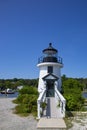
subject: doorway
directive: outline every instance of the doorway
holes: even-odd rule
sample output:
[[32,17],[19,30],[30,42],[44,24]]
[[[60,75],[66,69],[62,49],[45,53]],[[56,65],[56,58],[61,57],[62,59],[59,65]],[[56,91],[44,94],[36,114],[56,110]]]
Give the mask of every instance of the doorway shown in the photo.
[[47,80],[46,83],[47,83],[46,90],[46,97],[54,97],[55,95],[54,82],[53,80]]

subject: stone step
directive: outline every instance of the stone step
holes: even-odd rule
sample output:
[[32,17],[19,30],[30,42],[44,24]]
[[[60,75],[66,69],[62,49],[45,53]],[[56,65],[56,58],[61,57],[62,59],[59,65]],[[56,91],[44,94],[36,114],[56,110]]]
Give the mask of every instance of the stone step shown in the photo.
[[61,118],[62,119],[54,118],[48,118],[50,119],[46,118],[42,118],[38,121],[37,125],[37,129],[40,130],[66,130],[66,125],[63,119]]
[[58,129],[54,128],[43,128],[41,129],[37,128],[37,130],[66,130],[68,129],[60,128],[56,128]]

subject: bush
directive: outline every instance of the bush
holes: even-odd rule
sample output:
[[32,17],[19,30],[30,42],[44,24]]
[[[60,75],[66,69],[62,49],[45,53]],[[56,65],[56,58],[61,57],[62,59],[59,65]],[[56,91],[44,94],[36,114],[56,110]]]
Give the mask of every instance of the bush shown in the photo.
[[28,109],[28,105],[26,104],[18,104],[20,105],[16,106],[16,113],[21,113],[19,114],[24,113],[28,113],[32,112]]
[[19,91],[20,94],[31,94],[38,95],[38,93],[37,88],[30,86],[32,87],[26,86],[24,87],[20,90]]
[[20,105],[16,106],[16,113],[24,115],[28,115],[30,113],[34,113],[32,114],[36,115],[37,109],[37,103],[38,93],[36,88],[32,87],[25,87],[19,91],[19,95],[15,101],[14,102],[19,104]]

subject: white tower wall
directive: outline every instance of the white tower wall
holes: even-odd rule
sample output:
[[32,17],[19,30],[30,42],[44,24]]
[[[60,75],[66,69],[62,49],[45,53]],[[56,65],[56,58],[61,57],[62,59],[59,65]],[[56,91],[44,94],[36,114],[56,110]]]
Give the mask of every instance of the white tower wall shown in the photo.
[[63,67],[63,65],[58,64],[55,66],[54,66],[53,70],[54,68],[53,73],[59,78],[57,82],[58,84],[58,90],[61,91],[62,82],[61,79],[61,67]]
[[47,66],[38,65],[39,69],[40,69],[39,76],[38,91],[40,93],[44,88],[44,83],[42,78],[47,74]]
[[61,69],[63,66],[63,64],[51,62],[47,62],[45,63],[41,63],[37,65],[39,68],[40,69],[39,76],[38,90],[39,93],[42,92],[43,88],[44,90],[44,82],[42,78],[48,74],[47,69],[48,71],[48,66],[53,66],[53,74],[58,77],[58,82],[57,80],[58,84],[57,82],[58,86],[58,89],[61,90],[61,84],[62,86],[61,81]]

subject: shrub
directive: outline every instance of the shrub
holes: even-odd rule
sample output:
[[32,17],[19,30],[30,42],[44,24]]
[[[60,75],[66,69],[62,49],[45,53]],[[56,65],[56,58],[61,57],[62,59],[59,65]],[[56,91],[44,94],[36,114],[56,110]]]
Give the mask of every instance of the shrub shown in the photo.
[[38,93],[37,88],[31,86],[29,87],[30,86],[26,86],[24,87],[20,90],[19,91],[20,94],[31,94],[38,95]]
[[14,102],[19,104],[20,105],[16,106],[16,113],[19,114],[24,115],[28,115],[30,113],[34,113],[32,114],[36,115],[37,109],[37,103],[38,93],[36,88],[34,87],[25,87],[19,91],[19,95],[15,101]]

